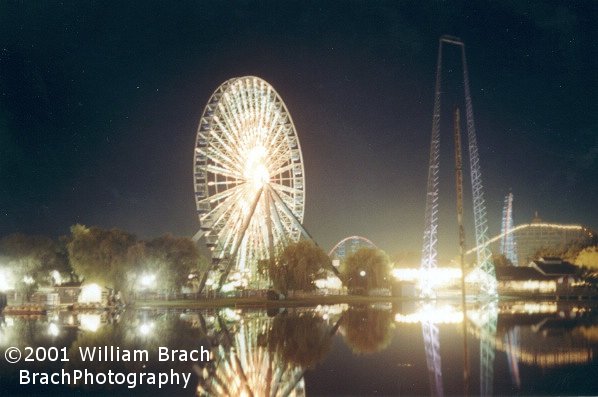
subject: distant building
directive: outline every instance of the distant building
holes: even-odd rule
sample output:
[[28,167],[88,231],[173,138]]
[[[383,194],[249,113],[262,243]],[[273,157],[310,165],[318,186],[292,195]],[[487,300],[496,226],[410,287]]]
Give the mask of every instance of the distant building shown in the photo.
[[54,291],[58,294],[59,298],[60,304],[74,304],[78,302],[78,299],[81,292],[81,282],[69,282],[54,286]]
[[[511,229],[508,233],[512,233],[515,244],[517,257],[519,263],[524,264],[536,259],[535,256],[538,251],[547,248],[554,251],[565,250],[571,245],[577,243],[584,244],[588,244],[596,239],[596,232],[584,226],[580,225],[549,223],[544,222],[536,215],[531,223],[519,225]],[[496,254],[500,253],[500,244],[505,235],[501,234],[490,239],[489,243],[491,251]],[[475,253],[475,248],[467,252],[468,255]]]
[[526,293],[531,294],[556,293],[558,288],[568,288],[577,284],[580,280],[581,269],[577,266],[558,258],[552,257],[545,257],[530,262],[528,266],[502,266],[496,267],[496,274],[499,292],[504,294],[513,293]]

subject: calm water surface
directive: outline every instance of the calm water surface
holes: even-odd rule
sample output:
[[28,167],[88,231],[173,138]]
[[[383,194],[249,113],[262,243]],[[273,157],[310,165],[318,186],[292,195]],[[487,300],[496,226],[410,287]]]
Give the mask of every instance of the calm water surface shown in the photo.
[[[226,395],[230,396],[379,395],[598,395],[598,305],[581,302],[498,302],[484,306],[471,304],[464,315],[459,305],[451,302],[439,302],[429,305],[410,303],[352,307],[344,305],[273,310],[234,310],[230,309],[173,311],[163,310],[130,310],[120,314],[56,312],[42,317],[0,316],[0,395]],[[156,385],[97,385],[91,386],[19,385],[20,370],[43,373],[86,371],[92,374],[112,372],[131,374],[185,373],[190,375],[187,387],[172,385],[158,389]],[[8,347],[17,347],[25,353],[27,347],[55,347],[60,359],[65,358],[70,361],[6,363],[4,353]],[[168,361],[159,361],[159,347],[186,351],[208,349],[212,358],[208,362]],[[82,361],[79,351],[105,346],[119,348],[120,357],[114,354],[102,360]],[[126,361],[124,351],[148,351],[148,360]]]

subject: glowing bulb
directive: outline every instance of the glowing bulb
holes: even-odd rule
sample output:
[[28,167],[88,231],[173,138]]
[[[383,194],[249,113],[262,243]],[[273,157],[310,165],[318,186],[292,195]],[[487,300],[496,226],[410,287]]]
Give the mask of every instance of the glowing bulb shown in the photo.
[[57,270],[53,270],[50,274],[55,284],[60,285],[62,282],[61,276],[59,272]]
[[153,285],[156,278],[155,274],[145,274],[141,276],[140,282],[143,287],[149,287]]
[[153,323],[144,323],[139,326],[139,333],[144,336],[146,336],[150,334],[153,328]]
[[86,331],[95,332],[99,329],[101,322],[101,318],[99,314],[82,314],[79,316],[80,324],[80,329]]
[[6,270],[0,270],[0,291],[6,291],[12,288],[12,281],[10,276]]
[[265,164],[266,150],[263,146],[257,146],[250,150],[247,156],[244,173],[244,177],[256,187],[259,188],[269,181],[270,176]]
[[79,303],[94,303],[101,302],[102,296],[102,290],[100,286],[96,284],[89,284],[82,287],[81,292],[79,298]]
[[48,332],[51,336],[55,337],[58,336],[59,332],[59,330],[58,326],[54,323],[50,323],[48,327]]

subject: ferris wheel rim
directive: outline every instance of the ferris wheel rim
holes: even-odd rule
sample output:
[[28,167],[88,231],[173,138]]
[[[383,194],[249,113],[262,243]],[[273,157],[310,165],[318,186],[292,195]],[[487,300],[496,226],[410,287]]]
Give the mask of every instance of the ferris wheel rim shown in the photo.
[[[305,231],[301,225],[305,211],[305,169],[300,142],[294,122],[286,104],[276,89],[266,81],[256,76],[248,76],[230,78],[217,87],[213,92],[204,108],[196,134],[195,150],[193,159],[195,200],[200,221],[200,232],[209,233],[213,230],[202,222],[202,214],[225,216],[232,216],[226,212],[232,211],[233,204],[223,205],[228,200],[234,201],[235,197],[241,195],[247,180],[238,167],[233,170],[209,164],[209,159],[216,163],[229,162],[231,166],[237,159],[231,159],[218,151],[221,156],[216,161],[208,156],[214,155],[215,148],[210,148],[210,137],[206,134],[214,135],[215,124],[220,121],[217,117],[228,117],[225,113],[233,111],[229,108],[234,105],[229,98],[237,89],[245,92],[238,95],[254,95],[254,99],[261,95],[258,104],[262,106],[261,112],[266,105],[269,117],[271,111],[277,118],[262,120],[267,123],[271,122],[277,128],[274,138],[272,134],[275,127],[268,126],[265,137],[272,140],[266,143],[282,152],[280,159],[268,159],[264,166],[272,167],[274,171],[265,184],[268,188],[261,190],[255,201],[262,201],[262,195],[268,201],[272,200],[272,208],[262,209],[269,217],[273,214],[281,218],[285,218],[283,223],[279,218],[277,226],[280,236],[283,224],[297,224],[292,227],[292,232],[297,239]],[[234,231],[229,231],[227,236],[221,235],[227,223],[217,231],[216,240],[220,251],[215,254],[221,260],[228,245],[240,244],[246,237],[244,228],[241,236],[233,237]],[[252,103],[248,104],[244,102],[242,107],[248,115],[255,110]],[[211,202],[210,187],[219,195]],[[208,182],[210,171],[216,177],[215,181]],[[227,186],[220,191],[214,186],[219,184]],[[278,207],[283,206],[286,211],[279,213]],[[260,121],[267,115],[259,112]],[[232,227],[240,231],[237,221]],[[224,177],[223,181],[218,182],[216,176]],[[248,219],[251,224],[254,212]],[[243,134],[247,131],[234,131]],[[219,202],[214,207],[212,202]],[[219,124],[230,123],[230,120]],[[275,201],[273,193],[278,197]],[[268,236],[269,241],[274,237]],[[224,237],[226,241],[219,241]],[[228,106],[227,111],[222,110]],[[267,99],[263,90],[267,93]]]

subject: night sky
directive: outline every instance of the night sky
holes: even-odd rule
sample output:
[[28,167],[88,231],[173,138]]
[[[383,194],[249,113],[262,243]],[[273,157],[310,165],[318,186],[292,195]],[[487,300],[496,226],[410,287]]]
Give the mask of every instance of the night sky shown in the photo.
[[[193,235],[198,228],[192,182],[192,161],[197,123],[210,94],[228,78],[256,74],[277,88],[294,120],[302,148],[306,174],[305,226],[326,251],[344,236],[364,235],[389,252],[420,251],[423,229],[424,207],[438,37],[445,33],[461,37],[466,44],[474,110],[491,234],[499,232],[502,201],[510,189],[514,195],[514,224],[529,222],[536,210],[544,220],[584,224],[598,230],[598,23],[598,2],[402,2],[392,1],[230,2],[226,1],[128,2],[94,1],[57,2],[39,1],[1,1],[0,10],[0,235],[19,231],[56,236],[68,233],[72,223],[123,228],[145,238],[162,234]],[[461,68],[456,47],[446,49],[441,152],[441,249],[452,254],[456,245],[451,108],[461,102]],[[470,199],[465,213],[471,225]]]

